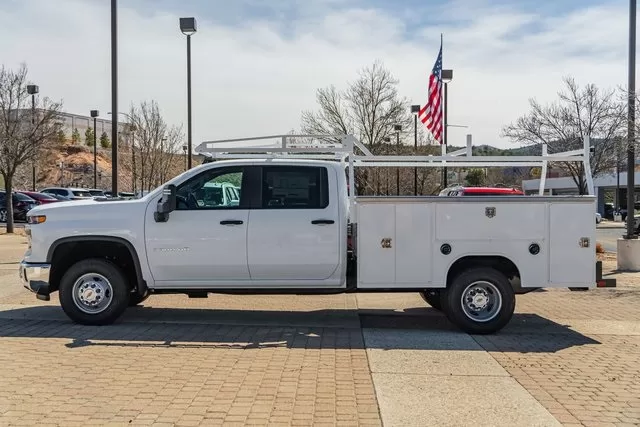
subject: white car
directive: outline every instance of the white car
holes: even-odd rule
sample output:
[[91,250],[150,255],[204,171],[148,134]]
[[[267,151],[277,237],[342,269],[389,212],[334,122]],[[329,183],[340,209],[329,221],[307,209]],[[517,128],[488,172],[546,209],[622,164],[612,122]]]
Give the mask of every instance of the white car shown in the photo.
[[67,198],[71,200],[76,200],[91,199],[94,197],[88,189],[78,188],[54,187],[49,187],[44,189],[40,190],[41,193],[59,195]]
[[600,213],[598,212],[595,213],[596,217],[596,224],[600,224],[602,219],[602,217]]

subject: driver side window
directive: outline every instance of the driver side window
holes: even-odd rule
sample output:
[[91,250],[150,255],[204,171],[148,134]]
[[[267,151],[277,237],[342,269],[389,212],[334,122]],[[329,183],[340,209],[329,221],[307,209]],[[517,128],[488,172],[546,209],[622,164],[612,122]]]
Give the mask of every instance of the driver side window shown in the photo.
[[202,173],[184,183],[177,188],[177,210],[197,210],[220,209],[232,209],[240,207],[240,190],[242,186],[243,176],[243,167],[231,167],[229,168],[218,168],[209,170]]

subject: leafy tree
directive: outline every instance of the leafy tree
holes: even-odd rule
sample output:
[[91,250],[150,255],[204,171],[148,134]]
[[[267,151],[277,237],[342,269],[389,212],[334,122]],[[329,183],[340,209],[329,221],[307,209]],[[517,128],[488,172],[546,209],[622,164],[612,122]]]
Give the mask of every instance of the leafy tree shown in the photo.
[[73,144],[75,144],[79,143],[81,137],[80,134],[79,130],[76,128],[75,128],[72,133],[71,138]]
[[100,146],[103,148],[107,148],[111,146],[111,144],[108,136],[106,132],[103,132],[100,137]]
[[94,140],[94,133],[92,128],[90,127],[89,126],[85,132],[85,142],[87,146],[93,146]]
[[483,186],[485,183],[485,175],[484,170],[480,169],[470,169],[465,177],[465,181],[468,186]]

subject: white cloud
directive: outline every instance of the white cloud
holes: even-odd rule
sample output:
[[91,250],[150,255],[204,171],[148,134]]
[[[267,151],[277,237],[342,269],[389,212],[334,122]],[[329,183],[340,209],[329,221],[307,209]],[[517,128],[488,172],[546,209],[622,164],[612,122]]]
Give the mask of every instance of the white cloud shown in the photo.
[[[381,58],[400,80],[401,93],[417,103],[424,102],[427,77],[438,52],[440,32],[445,34],[444,66],[456,70],[450,89],[450,123],[470,125],[476,143],[510,145],[498,139],[501,127],[527,111],[528,98],[533,96],[542,101],[554,100],[564,75],[574,75],[580,83],[592,82],[608,88],[626,83],[627,20],[625,4],[585,8],[563,16],[549,18],[506,7],[493,7],[485,3],[461,0],[429,17],[430,24],[416,27],[420,20],[400,9],[396,16],[388,10],[350,6],[347,1],[312,0],[297,21],[246,20],[240,26],[223,25],[204,16],[198,16],[199,30],[192,38],[194,144],[209,139],[279,133],[298,127],[301,110],[314,108],[315,89],[331,84],[341,86],[355,77],[357,70]],[[5,65],[15,66],[24,61],[29,65],[31,78],[40,86],[42,93],[64,101],[66,111],[83,113],[97,107],[104,114],[110,110],[110,43],[108,2],[83,0],[4,0],[12,3],[0,13],[0,47]],[[178,15],[157,10],[151,15],[127,7],[132,4],[121,0],[119,28],[119,81],[120,111],[125,111],[131,102],[155,98],[170,121],[186,124],[185,38],[178,30]],[[465,129],[450,129],[450,144],[464,144]]]

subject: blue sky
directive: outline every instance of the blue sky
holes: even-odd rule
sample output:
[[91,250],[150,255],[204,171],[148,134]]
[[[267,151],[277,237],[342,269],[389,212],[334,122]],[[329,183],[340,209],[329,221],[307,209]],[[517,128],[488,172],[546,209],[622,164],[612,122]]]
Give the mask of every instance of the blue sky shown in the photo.
[[[465,132],[472,132],[476,144],[512,145],[499,137],[501,127],[527,112],[528,98],[535,97],[542,102],[554,100],[565,75],[573,75],[580,84],[595,83],[604,88],[626,84],[628,1],[563,0],[559,1],[456,0],[444,2],[408,0],[269,0],[120,0],[119,24],[120,56],[120,110],[126,110],[130,103],[155,98],[171,123],[186,123],[184,38],[178,29],[178,16],[197,16],[200,30],[193,37],[194,141],[250,135],[282,133],[299,126],[301,110],[315,108],[315,89],[333,84],[339,87],[354,79],[360,69],[380,59],[400,81],[400,93],[416,103],[424,102],[426,79],[438,52],[440,33],[445,37],[444,66],[455,70],[454,80],[450,86],[450,122],[470,126],[450,131],[450,143],[464,144]],[[40,85],[42,93],[64,101],[66,111],[82,113],[94,108],[105,112],[110,110],[109,1],[101,0],[4,0],[0,13],[0,48],[5,66],[17,66],[23,61],[29,65],[31,78]]]

